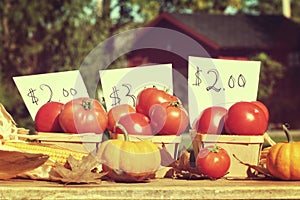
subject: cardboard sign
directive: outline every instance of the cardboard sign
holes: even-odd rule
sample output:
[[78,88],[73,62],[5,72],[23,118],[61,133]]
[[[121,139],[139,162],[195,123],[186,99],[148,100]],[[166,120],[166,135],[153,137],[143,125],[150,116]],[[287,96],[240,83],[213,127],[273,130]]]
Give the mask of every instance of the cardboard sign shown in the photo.
[[51,73],[32,75],[13,77],[13,79],[18,89],[29,112],[33,120],[37,112],[40,107],[46,103],[51,101],[55,101],[65,103],[75,98],[82,97],[89,97],[87,90],[79,71],[75,70],[76,71],[69,71],[63,72]]
[[162,64],[160,65],[156,65],[128,68],[105,70],[100,70],[99,72],[103,91],[103,95],[107,106],[107,110],[117,105],[123,104],[127,104],[135,106],[138,93],[145,88],[154,86],[159,89],[168,90],[171,94],[173,91],[172,67],[171,64]]
[[205,109],[212,106],[221,106],[228,109],[233,103],[241,101],[255,101],[257,97],[260,69],[260,61],[252,61],[230,60],[195,57],[189,57],[188,79],[189,87],[188,91],[189,101],[189,110],[190,122],[192,126],[194,121],[202,112]]

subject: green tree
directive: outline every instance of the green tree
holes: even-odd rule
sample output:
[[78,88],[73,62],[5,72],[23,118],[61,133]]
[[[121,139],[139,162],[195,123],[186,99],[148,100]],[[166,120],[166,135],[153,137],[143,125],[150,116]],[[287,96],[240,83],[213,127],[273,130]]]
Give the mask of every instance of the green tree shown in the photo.
[[278,81],[284,77],[285,69],[285,67],[280,63],[274,60],[269,56],[265,53],[259,53],[250,58],[250,60],[252,60],[261,61],[260,82],[259,84],[260,86],[258,93],[258,99],[262,101],[267,101],[269,96],[273,94],[273,91],[275,86],[278,82]]
[[[229,12],[233,13],[276,14],[281,14],[281,0],[268,0],[264,1],[252,0],[152,0],[148,1],[140,0],[89,0],[85,1],[77,0],[61,0],[43,1],[33,0],[29,1],[19,0],[1,0],[0,5],[0,77],[1,90],[0,101],[13,115],[15,119],[21,126],[28,127],[32,122],[24,104],[12,80],[13,76],[78,69],[82,64],[89,52],[94,49],[97,45],[111,36],[125,30],[143,26],[156,17],[159,13],[164,12],[201,13],[220,13]],[[293,19],[299,19],[300,13],[300,1],[292,0],[292,15]],[[116,50],[108,48],[106,53],[110,56],[111,51]],[[267,94],[271,91],[266,90],[259,95]],[[120,67],[119,63],[115,62],[113,67]],[[233,11],[229,11],[231,7]]]
[[28,1],[18,0],[4,0],[0,2],[0,57],[1,83],[2,84],[0,100],[13,115],[15,119],[20,125],[25,127],[32,126],[32,120],[28,118],[29,114],[12,80],[13,75],[14,76],[78,69],[82,63],[86,55],[99,43],[118,31],[127,26],[132,22],[130,7],[126,2],[119,5],[120,8],[118,17],[113,19],[111,13],[113,9],[110,0],[96,1],[66,0],[39,1],[37,0]]

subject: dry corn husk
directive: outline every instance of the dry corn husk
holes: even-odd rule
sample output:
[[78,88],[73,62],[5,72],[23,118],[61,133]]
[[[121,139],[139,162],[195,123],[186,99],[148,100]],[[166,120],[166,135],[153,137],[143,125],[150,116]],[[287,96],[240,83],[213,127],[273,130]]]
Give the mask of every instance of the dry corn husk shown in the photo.
[[18,139],[17,136],[17,134],[28,134],[29,132],[29,130],[24,128],[18,128],[16,123],[13,118],[7,111],[3,105],[3,104],[0,103],[0,138],[4,140],[14,140]]
[[4,180],[16,177],[19,174],[33,170],[39,167],[44,164],[47,160],[49,156],[42,154],[35,154],[27,153],[16,151],[12,151],[0,150],[0,180]]

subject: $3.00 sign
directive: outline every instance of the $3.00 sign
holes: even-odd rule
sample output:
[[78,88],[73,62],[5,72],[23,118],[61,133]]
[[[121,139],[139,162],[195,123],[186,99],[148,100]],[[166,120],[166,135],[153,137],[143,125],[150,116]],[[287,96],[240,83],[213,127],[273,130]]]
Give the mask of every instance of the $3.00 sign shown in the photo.
[[13,77],[13,79],[18,89],[29,112],[32,118],[35,119],[35,116],[39,108],[46,103],[51,101],[55,101],[63,103],[78,97],[89,97],[87,90],[80,73],[77,69],[73,71],[71,71],[52,73],[39,74],[33,75]]
[[192,125],[195,120],[205,108],[212,106],[221,106],[228,109],[233,103],[240,101],[256,101],[259,81],[260,65],[259,61],[226,60],[222,59],[217,59],[197,57],[189,57],[188,79],[189,87],[188,93],[189,99],[189,108],[190,124]]
[[128,104],[134,106],[136,102],[136,98],[139,92],[145,88],[153,87],[154,86],[160,89],[167,89],[171,92],[173,91],[172,70],[172,64],[162,64],[160,65],[152,65],[139,67],[118,69],[102,70],[99,71],[103,92],[104,99],[106,104],[107,110],[117,105],[124,104]]

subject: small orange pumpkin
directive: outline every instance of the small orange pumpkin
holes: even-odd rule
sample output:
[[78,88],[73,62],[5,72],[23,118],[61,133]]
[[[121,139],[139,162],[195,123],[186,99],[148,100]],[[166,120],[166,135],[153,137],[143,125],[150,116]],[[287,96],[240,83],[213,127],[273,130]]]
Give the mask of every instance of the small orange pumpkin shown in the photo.
[[286,135],[288,139],[288,142],[282,142],[278,143],[271,147],[267,156],[266,161],[266,165],[267,169],[273,176],[282,180],[300,180],[300,142],[293,142],[290,134],[286,126],[284,125],[283,124],[283,128]]
[[149,140],[133,141],[128,141],[128,135],[126,131],[122,131],[124,132],[125,140],[117,139],[111,139],[103,142],[100,147],[97,154],[99,159],[102,164],[103,171],[108,172],[107,176],[111,178],[116,181],[129,182],[143,181],[154,175],[159,168],[161,163],[161,157],[159,148],[155,144]]

